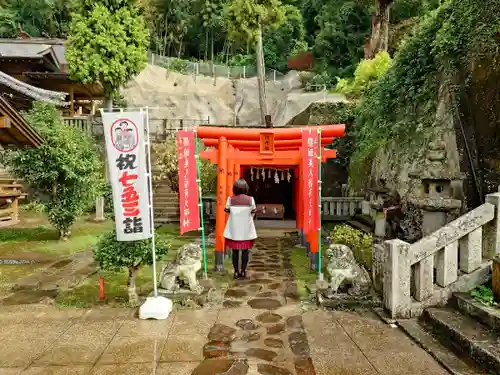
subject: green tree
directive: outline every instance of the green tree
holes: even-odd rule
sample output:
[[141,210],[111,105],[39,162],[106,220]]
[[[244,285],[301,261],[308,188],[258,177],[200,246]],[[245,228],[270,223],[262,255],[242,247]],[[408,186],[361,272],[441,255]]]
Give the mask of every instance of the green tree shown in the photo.
[[38,148],[2,151],[2,164],[7,166],[10,172],[30,185],[42,199],[50,223],[58,230],[61,239],[67,239],[70,234],[71,226],[97,194],[96,190],[102,180],[103,167],[97,150],[89,136],[79,129],[65,125],[60,113],[54,106],[38,102],[34,106],[24,117],[40,134],[45,142]]
[[285,21],[285,9],[280,0],[233,0],[226,6],[225,16],[229,39],[236,43],[240,43],[244,45],[248,45],[256,43],[259,32],[262,29],[276,29]]
[[[116,231],[112,231],[102,236],[101,240],[93,250],[94,258],[99,265],[100,269],[107,271],[119,272],[126,268],[128,269],[128,292],[130,305],[135,306],[139,305],[139,299],[136,289],[136,278],[137,272],[142,265],[152,265],[153,261],[151,246],[151,240],[146,240],[123,242],[116,241]],[[156,240],[156,260],[160,261],[164,255],[166,255],[170,249],[170,244],[162,241]]]
[[63,38],[67,36],[69,21],[69,11],[70,1],[60,0],[6,0],[0,3],[0,37],[10,38],[14,38],[19,35],[18,26],[20,25],[23,31],[34,37],[44,37]]
[[[228,1],[225,0],[201,0],[201,6],[202,24],[205,31],[205,61],[208,57],[208,52],[210,49],[210,60],[214,62],[214,55],[215,33],[218,31],[224,31],[224,7]],[[210,41],[208,40],[210,35]]]
[[255,43],[256,45],[256,59],[261,117],[261,125],[266,124],[266,117],[268,114],[265,96],[264,57],[262,34],[268,29],[278,28],[285,21],[285,9],[280,0],[232,0],[226,8],[226,23],[230,40],[234,42],[246,43],[247,47]]
[[[155,157],[155,164],[158,169],[158,174],[154,177],[156,181],[167,180],[168,183],[172,191],[178,192],[179,187],[178,174],[177,143],[175,137],[169,137],[165,142],[154,144],[153,149]],[[200,160],[200,182],[203,194],[214,193],[216,192],[217,168],[207,160]]]
[[358,98],[364,94],[370,87],[373,84],[391,67],[392,60],[388,52],[382,51],[377,54],[374,59],[363,59],[358,65],[354,73],[354,77],[351,81],[347,79],[341,79],[337,84],[336,91],[342,93],[351,97]]
[[330,0],[321,7],[316,18],[319,26],[319,30],[316,36],[313,50],[322,70],[328,70],[331,75],[342,77],[353,74],[356,66],[364,56],[364,47],[365,41],[370,37],[371,17],[371,6],[372,2],[368,0]]
[[147,14],[149,22],[152,27],[152,44],[157,54],[164,56],[176,55],[180,58],[183,48],[183,41],[188,31],[189,27],[193,22],[194,10],[191,1],[187,0],[149,0],[152,4],[152,12]]
[[81,5],[71,14],[72,18],[66,56],[69,64],[69,71],[72,78],[83,83],[93,83],[98,82],[103,85],[106,97],[106,106],[108,110],[112,105],[112,94],[136,75],[146,66],[149,43],[149,34],[144,18],[131,0],[82,0]]
[[279,28],[270,30],[263,35],[264,55],[266,66],[271,67],[279,71],[286,71],[288,58],[292,55],[295,50],[307,48],[307,44],[305,41],[305,32],[303,19],[300,11],[297,7],[290,5],[284,5],[284,12],[286,20]]

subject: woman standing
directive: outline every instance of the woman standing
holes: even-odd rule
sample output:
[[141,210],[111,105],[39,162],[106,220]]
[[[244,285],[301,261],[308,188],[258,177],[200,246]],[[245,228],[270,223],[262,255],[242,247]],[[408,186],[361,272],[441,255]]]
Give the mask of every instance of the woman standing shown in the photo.
[[[248,196],[249,188],[247,182],[243,179],[239,179],[234,183],[233,190],[234,196],[228,198],[225,210],[229,215],[228,221],[224,233],[226,247],[232,250],[232,258],[234,270],[234,278],[246,278],[246,268],[248,263],[249,251],[253,246],[257,236],[253,218],[256,211],[256,206],[253,197]],[[241,269],[239,266],[239,255],[241,252]]]

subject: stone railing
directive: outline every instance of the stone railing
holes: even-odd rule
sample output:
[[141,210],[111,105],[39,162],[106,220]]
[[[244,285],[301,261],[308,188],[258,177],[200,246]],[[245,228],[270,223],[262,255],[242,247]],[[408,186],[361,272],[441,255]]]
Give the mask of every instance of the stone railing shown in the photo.
[[385,249],[383,271],[383,290],[384,306],[393,318],[408,318],[420,315],[425,307],[445,304],[453,292],[466,292],[487,281],[491,270],[491,260],[500,249],[500,193],[486,195],[486,203],[480,206],[418,241],[412,244],[399,240],[384,241]]
[[[322,220],[343,220],[354,216],[356,212],[360,210],[363,199],[362,197],[322,197]],[[216,211],[216,202],[215,198],[207,197],[203,197],[203,203],[204,215],[209,218],[215,219]]]
[[322,197],[322,218],[325,220],[341,220],[352,217],[356,214],[357,211],[361,209],[363,200],[365,200],[361,197]]

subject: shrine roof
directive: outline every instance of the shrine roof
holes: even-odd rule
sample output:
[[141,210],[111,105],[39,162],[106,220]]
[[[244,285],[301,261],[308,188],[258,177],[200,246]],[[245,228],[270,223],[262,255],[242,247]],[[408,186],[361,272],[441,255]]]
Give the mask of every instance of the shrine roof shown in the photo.
[[67,94],[63,92],[59,92],[47,90],[30,85],[15,78],[1,71],[0,72],[0,94],[7,99],[18,108],[30,107],[32,100],[38,100],[60,106],[66,106],[65,98]]
[[52,71],[67,71],[67,61],[65,57],[65,41],[60,39],[37,38],[23,39],[6,39],[0,38],[0,60],[34,60],[38,65],[40,62],[44,63],[43,68],[39,66],[37,68]]
[[36,130],[31,127],[21,115],[4,97],[0,96],[0,117],[7,117],[9,120],[3,124],[8,124],[6,127],[0,128],[0,145],[5,146],[13,145],[17,147],[28,146],[33,147],[37,147],[41,145],[43,141],[41,137]]

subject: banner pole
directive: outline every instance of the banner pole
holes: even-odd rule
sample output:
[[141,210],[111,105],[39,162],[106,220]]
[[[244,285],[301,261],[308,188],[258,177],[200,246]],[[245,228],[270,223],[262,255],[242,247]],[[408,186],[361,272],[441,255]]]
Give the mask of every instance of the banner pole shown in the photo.
[[[147,154],[148,170],[147,175],[148,179],[149,199],[150,219],[151,231],[151,241],[153,261],[152,265],[153,271],[154,297],[158,297],[157,281],[156,266],[156,256],[155,233],[154,221],[153,200],[152,168],[151,159],[150,130],[149,121],[149,108],[145,106],[146,130]],[[141,109],[142,112],[145,109]]]
[[318,280],[323,282],[322,263],[322,219],[321,215],[322,203],[321,198],[322,200],[322,148],[321,137],[322,129],[318,127],[318,150],[319,148],[318,157],[318,212],[319,210],[318,217],[319,222],[318,235]]
[[197,134],[197,127],[194,130],[196,149],[196,155],[195,155],[197,163],[197,182],[199,194],[200,219],[201,226],[202,246],[203,254],[204,280],[208,279],[207,268],[207,258],[205,236],[204,217],[203,202],[202,198],[201,177],[201,169],[200,165],[201,163],[199,155],[199,140]]

